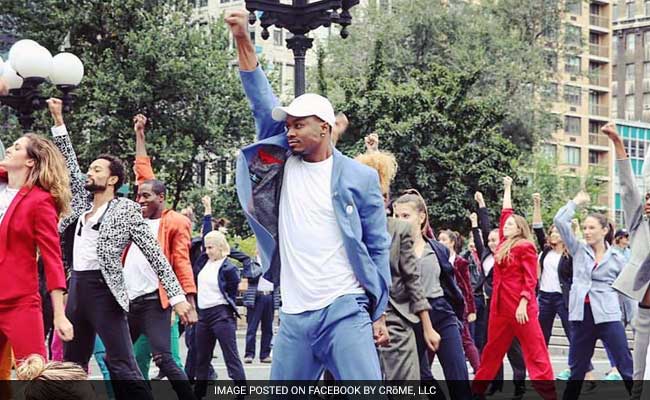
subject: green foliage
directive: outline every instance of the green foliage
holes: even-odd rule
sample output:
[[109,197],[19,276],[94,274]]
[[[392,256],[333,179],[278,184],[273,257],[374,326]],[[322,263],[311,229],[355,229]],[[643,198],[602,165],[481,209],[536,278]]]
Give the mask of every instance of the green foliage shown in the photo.
[[201,226],[201,219],[204,214],[204,210],[201,199],[206,195],[211,197],[212,215],[215,218],[225,218],[230,221],[229,232],[232,235],[244,237],[248,237],[252,235],[238,201],[236,191],[234,185],[220,185],[213,191],[207,189],[203,187],[197,187],[184,193],[182,201],[180,202],[181,206],[185,207],[189,206],[193,207],[195,218],[195,231],[199,233]]
[[[167,183],[171,206],[176,208],[186,192],[196,186],[194,178],[197,174],[197,160],[205,154],[209,163],[251,140],[254,130],[252,120],[236,71],[228,65],[234,55],[228,49],[228,38],[225,26],[219,22],[203,28],[194,23],[187,2],[140,0],[106,1],[101,0],[87,0],[79,2],[47,1],[48,7],[39,2],[26,2],[10,1],[3,9],[19,37],[36,39],[54,52],[69,32],[69,51],[79,56],[84,63],[86,75],[77,93],[78,97],[72,114],[66,116],[66,122],[76,148],[82,170],[100,153],[108,152],[119,156],[129,163],[133,161],[135,145],[131,117],[137,113],[146,114],[152,122],[147,131],[147,149],[158,177]],[[38,131],[45,131],[50,124],[45,111],[36,125]]]

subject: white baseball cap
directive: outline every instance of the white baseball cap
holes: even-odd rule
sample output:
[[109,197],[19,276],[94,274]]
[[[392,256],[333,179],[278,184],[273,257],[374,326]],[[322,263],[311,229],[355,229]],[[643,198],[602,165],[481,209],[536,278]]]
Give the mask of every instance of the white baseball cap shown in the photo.
[[306,93],[296,98],[286,107],[275,107],[272,111],[272,118],[277,121],[285,121],[287,116],[298,117],[298,118],[302,117],[315,116],[328,123],[333,128],[335,125],[336,119],[332,105],[328,99],[317,94],[311,93]]

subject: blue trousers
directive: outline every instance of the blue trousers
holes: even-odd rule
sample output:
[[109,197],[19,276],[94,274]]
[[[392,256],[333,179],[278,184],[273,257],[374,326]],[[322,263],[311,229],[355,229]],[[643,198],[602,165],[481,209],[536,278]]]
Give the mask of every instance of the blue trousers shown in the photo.
[[631,388],[633,376],[633,367],[632,356],[629,350],[624,326],[621,321],[608,322],[595,324],[590,305],[585,302],[583,321],[571,321],[572,329],[572,340],[570,344],[570,365],[571,371],[570,382],[567,386],[564,395],[564,399],[576,399],[580,393],[581,383],[589,369],[590,362],[594,352],[596,342],[599,338],[610,350],[618,369],[625,382],[628,392]]
[[218,341],[223,355],[229,377],[236,382],[242,382],[246,380],[245,373],[238,351],[236,339],[236,322],[234,314],[229,305],[220,305],[205,309],[199,309],[199,320],[196,326],[195,334],[196,354],[196,379],[203,382],[209,378],[209,367],[216,342]]
[[271,380],[300,380],[315,381],[319,379],[326,367],[336,380],[361,380],[378,381],[382,379],[379,361],[373,338],[372,323],[368,311],[368,297],[364,294],[352,294],[339,297],[331,304],[323,309],[295,314],[281,313],[281,321],[274,345],[274,353],[270,377]]
[[480,355],[486,342],[487,326],[487,318],[486,301],[484,296],[476,296],[475,294],[474,298],[476,309],[476,321],[469,324],[470,333],[478,350]]
[[[432,309],[429,312],[431,321],[433,328],[441,337],[440,345],[435,355],[439,358],[448,387],[451,399],[471,399],[471,389],[469,383],[468,372],[462,342],[461,331],[462,327],[448,302],[443,296],[435,299],[428,299]],[[431,361],[427,356],[428,349],[424,345],[424,354],[421,355],[421,379],[425,381],[432,379],[431,368]]]
[[271,342],[273,334],[274,301],[273,294],[262,294],[258,292],[255,298],[255,303],[253,307],[248,307],[247,312],[247,327],[246,338],[245,357],[255,358],[256,334],[258,327],[261,324],[260,360],[269,356],[271,351]]

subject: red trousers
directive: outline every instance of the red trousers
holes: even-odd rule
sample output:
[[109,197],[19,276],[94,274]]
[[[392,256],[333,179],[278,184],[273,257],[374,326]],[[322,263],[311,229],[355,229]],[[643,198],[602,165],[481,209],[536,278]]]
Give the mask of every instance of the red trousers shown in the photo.
[[546,400],[556,399],[553,369],[542,331],[536,315],[529,315],[529,321],[525,324],[519,324],[514,317],[515,311],[508,318],[495,312],[490,314],[488,325],[488,340],[483,350],[479,368],[475,376],[472,388],[474,393],[483,394],[489,384],[494,378],[502,365],[504,357],[512,343],[514,336],[518,339],[521,345],[526,368],[537,392]]
[[7,341],[13,350],[15,359],[17,364],[32,354],[38,354],[47,359],[44,334],[42,311],[40,298],[37,294],[34,298],[24,299],[16,303],[10,304],[0,304],[0,349],[6,348]]

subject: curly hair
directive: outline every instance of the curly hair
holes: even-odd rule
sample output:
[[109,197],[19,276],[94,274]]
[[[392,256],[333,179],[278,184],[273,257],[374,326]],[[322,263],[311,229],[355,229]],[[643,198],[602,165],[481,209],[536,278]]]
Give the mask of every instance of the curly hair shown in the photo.
[[30,187],[37,186],[49,192],[54,200],[59,218],[70,213],[70,205],[72,197],[70,186],[70,177],[63,157],[55,145],[49,140],[33,133],[28,133],[23,136],[29,141],[26,150],[27,156],[34,161],[34,165],[30,170],[26,184]]
[[391,184],[396,175],[398,165],[395,157],[392,153],[384,151],[378,151],[376,152],[360,154],[354,159],[374,169],[378,172],[381,190],[383,194],[388,193]]

